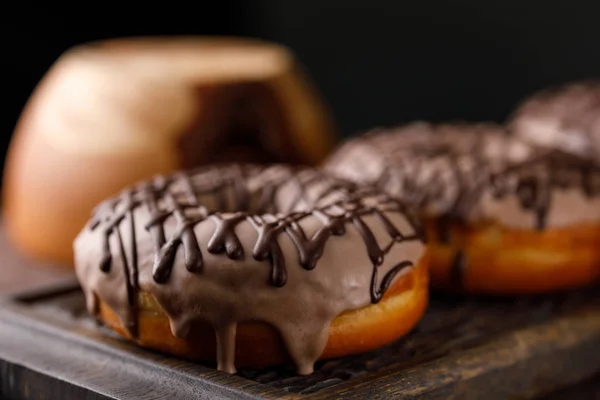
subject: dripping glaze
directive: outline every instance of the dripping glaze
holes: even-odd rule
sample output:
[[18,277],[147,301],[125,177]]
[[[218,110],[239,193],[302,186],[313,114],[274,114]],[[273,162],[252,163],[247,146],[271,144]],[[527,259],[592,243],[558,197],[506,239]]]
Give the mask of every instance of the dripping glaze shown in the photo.
[[[278,179],[266,179],[258,192],[247,185],[247,180],[264,172],[261,168],[234,166],[222,171],[217,170],[218,178],[214,184],[202,186],[194,184],[193,179],[199,172],[178,173],[168,177],[159,177],[123,192],[118,198],[108,200],[97,208],[89,226],[91,232],[101,229],[101,256],[96,269],[107,275],[111,271],[115,250],[109,239],[114,235],[123,266],[130,316],[124,326],[134,338],[137,332],[136,300],[139,278],[135,213],[136,209],[145,208],[148,218],[144,220],[144,228],[152,238],[154,258],[151,276],[159,291],[169,286],[176,263],[177,253],[181,249],[185,268],[189,274],[204,274],[204,257],[194,228],[205,221],[211,220],[215,227],[205,248],[209,254],[224,256],[233,261],[245,259],[243,241],[236,229],[245,223],[252,228],[257,236],[250,256],[257,261],[266,261],[270,266],[269,279],[264,284],[283,291],[288,284],[289,261],[281,247],[280,240],[283,235],[289,238],[295,250],[299,266],[307,272],[327,267],[318,265],[330,237],[346,235],[349,225],[353,227],[362,239],[368,258],[372,265],[367,289],[371,304],[378,303],[397,275],[414,265],[415,259],[398,260],[380,279],[379,270],[386,256],[397,243],[425,243],[424,231],[415,215],[401,202],[371,189],[360,188],[350,183],[313,172],[302,178],[300,172],[290,171]],[[233,347],[235,339],[235,320],[213,325],[217,338],[217,359],[219,368],[233,373]],[[301,372],[310,373],[319,351],[314,351],[310,356],[291,354]],[[380,246],[371,227],[364,221],[364,217],[372,217],[390,239]],[[404,234],[390,219],[390,213],[400,214],[411,228],[411,233]],[[309,217],[320,221],[321,226],[309,237],[300,223]],[[288,192],[295,192],[284,209],[276,209],[277,198],[284,186]],[[131,248],[129,258],[121,230],[126,223],[129,227]],[[177,224],[173,234],[167,237],[164,224],[168,218],[174,218]],[[216,207],[211,209],[198,200],[205,194],[214,199]],[[233,212],[227,212],[227,191],[233,189]],[[187,330],[172,324],[175,336],[184,336]],[[318,184],[323,185],[323,191],[308,194]],[[376,205],[366,204],[366,198],[376,199]],[[250,205],[258,195],[258,205],[252,209]],[[323,329],[319,328],[319,338],[323,342]],[[181,189],[176,193],[173,186],[177,186]],[[94,305],[91,312],[98,312]]]

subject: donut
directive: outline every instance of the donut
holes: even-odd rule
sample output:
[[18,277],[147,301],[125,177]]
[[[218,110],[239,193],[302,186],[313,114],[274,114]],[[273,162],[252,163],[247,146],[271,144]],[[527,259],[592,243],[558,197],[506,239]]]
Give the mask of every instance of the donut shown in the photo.
[[598,165],[581,157],[558,150],[548,150],[529,145],[510,135],[502,127],[492,124],[438,124],[416,123],[394,129],[373,131],[343,144],[324,164],[324,169],[332,175],[363,184],[372,185],[413,207],[425,223],[429,239],[428,247],[430,280],[434,289],[493,295],[516,295],[547,292],[590,284],[600,273],[600,251],[597,247],[600,231],[600,201],[596,187],[600,178]]
[[600,159],[600,81],[584,81],[559,85],[545,89],[525,99],[510,116],[508,126],[513,135],[532,144],[549,149],[557,149],[584,157]]
[[458,286],[477,293],[504,294],[543,293],[579,287],[593,283],[600,275],[600,164],[559,150],[535,152],[529,160],[512,165],[490,176],[489,180],[471,193],[464,200],[466,228],[459,228],[461,251],[453,257],[453,261],[446,270],[438,269],[436,279],[442,285],[450,288]]
[[243,38],[143,37],[109,40],[79,45],[67,51],[59,58],[36,88],[19,119],[8,151],[3,181],[3,211],[7,233],[14,245],[29,257],[72,267],[73,263],[72,242],[98,202],[119,192],[122,187],[158,174],[220,162],[282,162],[311,166],[322,160],[335,143],[335,127],[326,105],[289,49],[273,43]]
[[428,300],[428,280],[425,232],[418,218],[405,204],[376,190],[331,177],[319,170],[281,165],[221,164],[214,166],[160,175],[133,185],[98,205],[89,221],[74,241],[76,274],[85,294],[88,309],[98,320],[124,337],[145,347],[195,360],[215,361],[218,370],[233,373],[240,367],[260,367],[288,362],[294,363],[298,374],[311,374],[316,361],[370,350],[394,341],[412,329],[422,316]]
[[457,209],[461,196],[487,177],[491,171],[498,170],[507,163],[526,159],[531,152],[530,146],[511,139],[503,127],[490,123],[473,124],[462,122],[438,124],[420,121],[389,129],[377,128],[342,143],[323,163],[323,169],[340,178],[367,185],[374,185],[412,205],[427,219],[444,215],[450,217],[457,213]]

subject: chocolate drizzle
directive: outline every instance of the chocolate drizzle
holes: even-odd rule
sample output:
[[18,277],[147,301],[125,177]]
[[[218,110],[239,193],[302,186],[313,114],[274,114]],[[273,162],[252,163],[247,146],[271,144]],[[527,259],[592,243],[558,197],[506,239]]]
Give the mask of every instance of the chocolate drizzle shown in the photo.
[[[549,150],[539,151],[529,159],[523,162],[508,166],[503,170],[495,173],[470,192],[465,193],[461,206],[464,210],[475,209],[485,193],[490,192],[494,200],[499,201],[511,196],[515,196],[521,208],[530,212],[534,215],[534,224],[531,228],[541,232],[548,227],[548,218],[553,206],[553,197],[557,190],[579,189],[589,199],[600,196],[600,165],[593,162],[559,150]],[[461,285],[468,262],[467,257],[462,250],[458,250],[452,262],[451,279],[454,284]]]
[[[530,160],[510,167],[505,170],[490,177],[489,184],[493,197],[500,200],[510,194],[514,194],[518,199],[521,207],[535,214],[535,230],[544,230],[547,225],[547,218],[552,206],[553,193],[555,189],[562,190],[577,188],[588,198],[600,196],[600,165],[573,155],[557,150],[543,152]],[[488,187],[484,186],[473,194],[476,198]]]
[[487,180],[491,173],[501,168],[509,159],[522,157],[523,146],[518,148],[501,127],[493,124],[477,124],[455,123],[434,125],[428,123],[418,122],[397,128],[388,130],[374,130],[348,142],[335,153],[325,165],[325,169],[337,176],[363,184],[374,185],[385,192],[401,199],[425,215],[460,217],[463,196],[479,184]]
[[[269,281],[264,283],[282,291],[289,282],[290,258],[282,248],[281,239],[284,234],[290,239],[297,253],[297,263],[303,270],[310,271],[328,266],[317,266],[332,236],[344,236],[351,224],[363,240],[368,257],[372,264],[368,290],[371,303],[379,302],[397,275],[413,265],[414,259],[402,260],[388,270],[379,281],[378,274],[386,256],[397,243],[425,242],[424,231],[417,217],[402,203],[371,188],[360,188],[348,182],[332,178],[313,170],[293,170],[280,166],[265,168],[254,166],[226,166],[155,178],[123,192],[118,198],[108,200],[97,208],[89,228],[90,233],[102,228],[101,254],[98,269],[106,274],[111,271],[114,250],[110,245],[110,235],[117,235],[122,262],[126,270],[128,300],[135,319],[135,294],[138,289],[139,262],[134,215],[137,210],[146,210],[145,230],[151,235],[154,248],[153,280],[157,286],[169,285],[176,263],[178,251],[182,248],[185,267],[190,274],[205,275],[201,246],[196,227],[209,221],[214,222],[214,229],[206,245],[206,252],[241,262],[246,259],[242,237],[238,230],[242,225],[252,227],[256,234],[251,256],[255,261],[270,261]],[[233,346],[231,339],[219,338],[219,332],[231,332],[231,327],[215,326],[219,344],[219,354],[229,359],[218,361],[225,369],[232,370],[232,351],[228,347]],[[374,219],[389,238],[388,242],[380,245],[371,223],[367,223],[366,217]],[[130,220],[131,246],[125,246],[121,234],[121,224],[126,218]],[[390,219],[390,215],[400,215],[412,231],[406,234]],[[305,220],[320,221],[321,226],[309,236],[302,225]],[[173,232],[168,238],[164,226],[169,219],[175,221]],[[312,370],[312,359],[310,366],[298,359],[299,369]],[[182,328],[173,332],[177,335],[187,330]],[[132,256],[127,258],[126,249],[131,250]]]
[[[433,217],[438,240],[441,244],[455,246],[450,227],[457,222],[472,221],[478,218],[502,221],[503,215],[482,209],[483,193],[491,192],[494,201],[500,201],[510,196],[516,197],[520,208],[533,213],[535,222],[531,229],[544,230],[548,224],[548,216],[553,210],[553,200],[556,190],[578,188],[589,198],[597,196],[600,191],[600,165],[563,152],[536,148],[507,135],[502,129],[493,129],[486,125],[436,125],[418,123],[391,130],[377,130],[350,141],[340,148],[325,166],[327,170],[338,176],[358,182],[374,184],[383,191],[400,198],[415,208],[422,215]],[[456,248],[452,259],[451,280],[458,284],[462,282],[468,262],[467,256],[462,249]]]
[[527,142],[550,149],[557,149],[591,159],[597,159],[600,151],[600,80],[590,80],[559,85],[542,90],[525,99],[512,114],[509,119],[510,130],[518,137]]
[[[344,199],[310,211],[292,212],[293,208],[303,199],[304,187],[300,187],[287,215],[272,222],[265,221],[263,217],[245,212],[237,212],[227,217],[218,212],[209,211],[205,206],[199,204],[188,176],[180,173],[172,181],[164,181],[162,177],[157,178],[154,185],[144,184],[139,201],[132,201],[136,191],[127,191],[122,194],[125,205],[120,213],[114,208],[119,204],[111,200],[112,208],[104,208],[96,214],[91,229],[95,229],[102,219],[111,221],[105,229],[101,270],[109,271],[112,258],[109,242],[110,235],[114,232],[119,238],[120,247],[124,248],[118,226],[128,213],[133,227],[133,209],[144,204],[150,213],[150,219],[146,226],[154,238],[156,253],[153,276],[157,283],[166,283],[173,267],[177,250],[182,246],[184,251],[185,266],[189,272],[202,271],[202,256],[194,230],[195,225],[210,217],[216,222],[216,228],[208,244],[208,251],[214,254],[224,253],[233,261],[243,256],[243,248],[234,228],[243,221],[249,221],[259,234],[252,256],[258,261],[270,260],[272,265],[271,284],[278,287],[284,286],[287,279],[285,260],[276,239],[283,231],[291,237],[299,253],[300,265],[307,270],[314,269],[330,235],[344,235],[346,222],[352,222],[363,238],[371,261],[377,266],[381,264],[386,251],[393,243],[381,249],[369,227],[362,220],[360,215],[375,214],[394,241],[425,239],[416,218],[410,218],[416,234],[404,237],[378,209],[364,207],[359,196],[352,196],[355,186],[348,184]],[[239,183],[244,177],[240,176],[232,182],[225,181],[219,186],[215,186],[213,190],[220,209],[226,209],[222,190],[232,184],[236,188],[237,204],[247,205],[250,195]],[[297,221],[316,213],[324,220],[324,226],[312,237],[308,239]],[[185,195],[189,202],[178,203],[168,189],[170,182],[181,181],[186,191]],[[171,214],[176,218],[178,226],[175,234],[167,242],[162,224]],[[329,215],[326,210],[349,204],[344,215]],[[168,209],[160,212],[155,203],[158,195],[164,196]],[[388,203],[396,207],[394,211],[410,212],[400,202],[387,198]],[[184,211],[189,208],[196,209],[198,216],[189,218]],[[133,272],[137,269],[136,262],[132,266]],[[136,254],[136,246],[131,249]],[[136,274],[128,272],[128,277]],[[330,192],[324,192],[322,198]],[[317,199],[311,203],[319,203]]]
[[[436,236],[441,243],[447,245],[453,243],[451,225],[465,216],[470,210],[465,201],[473,190],[489,180],[489,176],[511,158],[521,156],[503,128],[493,124],[468,124],[464,123],[434,124],[419,122],[389,130],[376,129],[350,141],[336,152],[324,167],[333,174],[359,183],[372,184],[384,192],[399,198],[415,208],[420,214],[436,219]],[[461,249],[456,249],[451,270],[452,280],[457,282],[462,280],[467,258]]]

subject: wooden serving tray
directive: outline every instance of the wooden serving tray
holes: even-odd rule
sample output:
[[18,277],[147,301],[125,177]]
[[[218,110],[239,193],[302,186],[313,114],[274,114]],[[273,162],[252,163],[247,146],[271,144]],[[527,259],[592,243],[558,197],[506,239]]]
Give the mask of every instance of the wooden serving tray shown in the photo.
[[[83,295],[71,274],[63,271],[60,279],[4,296],[0,302],[0,398],[69,399],[195,399],[248,399],[267,398],[306,399],[475,398],[496,399],[536,397],[583,380],[600,372],[600,291],[597,287],[566,293],[513,300],[434,295],[425,318],[409,336],[385,348],[365,354],[317,363],[315,374],[304,377],[294,376],[291,366],[256,370],[243,369],[233,376],[214,370],[210,364],[199,364],[142,349],[121,339],[95,322],[85,311]],[[16,264],[26,269],[30,263],[18,257],[0,234],[0,276]]]

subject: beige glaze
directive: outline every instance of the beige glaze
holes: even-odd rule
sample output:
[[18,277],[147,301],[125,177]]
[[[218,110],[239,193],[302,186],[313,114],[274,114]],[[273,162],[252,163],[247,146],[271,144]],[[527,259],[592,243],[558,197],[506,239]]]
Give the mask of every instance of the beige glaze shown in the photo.
[[[600,164],[566,152],[535,147],[508,135],[500,127],[489,124],[448,124],[436,125],[417,123],[394,129],[374,131],[352,140],[341,146],[325,164],[326,169],[336,175],[357,182],[375,184],[388,193],[401,198],[427,217],[456,217],[475,223],[492,221],[514,229],[541,229],[590,223],[595,224],[600,220]],[[493,183],[498,183],[502,188],[502,197]],[[534,197],[531,204],[527,204],[529,195]]]
[[533,144],[552,149],[557,149],[583,156],[599,159],[600,155],[600,81],[589,81],[572,83],[550,88],[539,92],[524,100],[522,104],[516,109],[509,123],[510,130],[519,138]]
[[[369,247],[355,220],[345,222],[346,233],[328,238],[314,269],[308,270],[300,266],[299,249],[290,236],[282,231],[273,238],[285,260],[288,280],[281,288],[270,283],[271,262],[257,260],[251,255],[260,239],[251,217],[243,220],[234,229],[244,251],[240,259],[232,259],[224,254],[213,254],[207,249],[218,226],[210,216],[193,226],[203,259],[202,271],[192,273],[185,268],[185,249],[180,247],[176,255],[171,273],[165,282],[159,284],[153,277],[153,266],[161,253],[154,246],[150,230],[144,228],[151,219],[148,207],[138,206],[124,218],[110,238],[109,245],[113,261],[109,272],[103,273],[100,268],[103,257],[103,235],[112,214],[95,229],[85,228],[75,241],[76,271],[85,293],[90,312],[97,313],[97,298],[103,300],[121,320],[123,325],[135,334],[135,305],[131,303],[129,290],[141,290],[152,294],[169,317],[173,336],[185,337],[192,322],[200,320],[207,321],[214,327],[217,340],[218,369],[234,373],[233,362],[236,324],[246,321],[264,321],[277,328],[300,374],[309,374],[325,346],[331,321],[342,312],[367,307],[373,300],[371,293],[373,270],[377,270],[376,286],[381,287],[383,277],[403,260],[415,265],[423,255],[425,246],[420,237],[420,227],[414,225],[414,220],[376,192],[365,192],[357,202],[342,200],[348,197],[348,189],[337,181],[310,170],[299,173],[277,166],[263,170],[244,167],[247,176],[242,179],[238,169],[230,167],[190,174],[189,179],[201,204],[213,209],[216,205],[214,188],[226,186],[227,205],[218,218],[228,218],[240,203],[236,185],[241,183],[255,205],[269,187],[277,189],[273,205],[281,214],[265,214],[261,217],[265,222],[279,220],[291,211],[308,211],[307,215],[298,222],[308,239],[324,226],[323,212],[341,216],[363,206],[365,211],[360,218],[370,229],[379,248],[386,250],[380,266],[375,266],[369,255]],[[179,179],[168,191],[180,205],[186,199],[185,182]],[[176,236],[181,226],[173,214],[163,222],[167,239]],[[370,209],[378,209],[403,236],[402,240],[391,238],[379,216]],[[169,208],[168,196],[162,196],[157,203],[160,209]],[[131,274],[131,260],[137,256],[138,274]],[[132,215],[134,219],[134,236],[130,225]],[[409,268],[400,271],[396,277],[408,272]],[[117,212],[124,204],[122,200],[116,207]],[[139,284],[128,285],[128,279]]]
[[[600,222],[600,197],[589,198],[578,189],[574,189],[554,190],[551,195],[552,207],[547,216],[546,227],[551,228],[558,228],[584,224],[596,224]],[[497,222],[504,226],[516,229],[530,229],[536,225],[536,216],[529,210],[523,208],[516,197],[509,197],[498,200],[490,193],[486,193],[482,198],[479,206],[472,214],[467,217],[471,222],[492,221]]]
[[493,185],[485,185],[481,187],[482,192],[474,194],[476,200],[466,214],[466,218],[472,222],[494,221],[508,227],[517,229],[546,228],[562,228],[579,225],[596,224],[600,222],[600,165],[586,161],[561,152],[549,151],[542,151],[537,158],[499,173],[494,178],[497,182],[498,189]]
[[462,194],[475,188],[493,172],[501,170],[506,164],[526,160],[533,150],[523,143],[511,139],[501,126],[489,123],[471,124],[465,123],[433,124],[422,122],[418,122],[391,129],[376,129],[349,141],[342,145],[324,164],[326,170],[337,176],[357,182],[377,185],[391,195],[398,196],[427,216],[433,217],[457,212],[458,203]]

